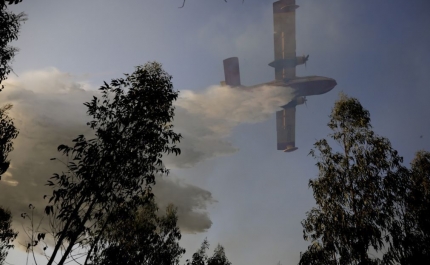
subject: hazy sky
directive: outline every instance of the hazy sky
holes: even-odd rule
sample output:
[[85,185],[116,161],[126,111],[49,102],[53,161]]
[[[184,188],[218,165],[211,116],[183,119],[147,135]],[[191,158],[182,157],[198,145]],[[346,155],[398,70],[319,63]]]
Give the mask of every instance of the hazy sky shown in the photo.
[[[175,123],[177,130],[184,135],[182,156],[165,160],[172,174],[158,183],[155,190],[161,204],[175,202],[179,208],[181,226],[186,233],[180,243],[188,250],[184,258],[189,258],[206,236],[211,244],[211,252],[218,242],[224,246],[228,257],[233,264],[298,264],[300,251],[305,251],[310,242],[303,241],[301,221],[315,203],[307,181],[317,176],[316,161],[307,155],[314,142],[330,133],[326,125],[332,107],[340,91],[357,98],[370,113],[375,132],[389,138],[408,164],[418,149],[430,150],[430,0],[416,0],[347,1],[341,0],[297,0],[297,55],[310,54],[307,67],[297,66],[299,76],[318,75],[337,79],[338,86],[325,95],[309,97],[307,107],[298,105],[296,115],[296,145],[300,148],[291,154],[276,150],[275,112],[279,103],[288,98],[289,92],[266,89],[250,92],[231,92],[217,86],[224,78],[221,60],[238,55],[243,85],[252,85],[274,80],[274,70],[266,64],[273,61],[272,0],[231,0],[226,3],[222,0],[187,0],[185,7],[178,10],[183,1],[138,0],[122,1],[105,0],[45,1],[25,1],[13,7],[14,11],[28,13],[28,21],[23,25],[19,39],[14,45],[21,50],[12,64],[17,75],[11,75],[5,90],[0,93],[0,103],[14,103],[11,114],[16,120],[20,133],[11,156],[12,166],[0,183],[0,204],[10,206],[14,212],[16,221],[29,203],[38,202],[47,191],[43,186],[47,178],[61,168],[48,159],[57,155],[56,146],[72,139],[76,135],[87,132],[84,102],[94,94],[103,81],[121,77],[123,73],[132,73],[134,66],[155,60],[162,63],[165,70],[172,75],[174,87],[181,92]],[[22,264],[26,253],[14,250],[7,260],[14,264]]]

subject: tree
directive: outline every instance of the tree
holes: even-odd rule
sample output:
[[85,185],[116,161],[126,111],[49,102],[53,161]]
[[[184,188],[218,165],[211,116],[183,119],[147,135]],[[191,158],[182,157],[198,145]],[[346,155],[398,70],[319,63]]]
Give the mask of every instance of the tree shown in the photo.
[[209,247],[209,244],[206,238],[205,238],[201,245],[201,246],[192,256],[192,260],[187,260],[186,263],[188,265],[205,265],[208,259],[206,252],[206,251]]
[[395,215],[394,210],[395,199],[392,195],[392,184],[397,185],[397,178],[404,179],[405,168],[401,165],[402,159],[392,147],[388,139],[376,135],[372,130],[369,112],[363,108],[357,99],[341,94],[332,111],[328,125],[333,132],[329,135],[336,144],[341,147],[339,151],[333,150],[328,141],[324,139],[317,141],[309,154],[318,160],[319,178],[309,181],[309,185],[312,189],[317,206],[307,213],[307,218],[302,222],[304,238],[313,242],[301,257],[300,264],[375,264],[380,261],[372,256],[368,251],[379,251],[390,240],[388,230]]
[[17,236],[16,232],[12,230],[11,226],[11,222],[12,220],[10,211],[1,207],[0,208],[0,264],[3,264],[4,261],[10,248],[13,248],[13,245],[11,244]]
[[[5,87],[1,84],[7,77],[11,70],[10,62],[13,58],[17,50],[17,49],[8,45],[12,40],[17,40],[21,22],[25,21],[26,18],[24,13],[16,14],[7,11],[6,1],[0,0],[0,86],[0,92]],[[0,181],[1,179],[1,175],[5,173],[8,168],[10,163],[7,159],[8,154],[13,150],[12,140],[16,138],[18,134],[18,132],[11,118],[6,114],[12,107],[12,105],[8,104],[0,108]],[[13,3],[16,4],[21,1],[7,0],[9,5]]]
[[224,248],[219,244],[217,246],[214,251],[214,252],[213,256],[208,258],[206,251],[209,247],[209,244],[206,238],[202,243],[200,248],[193,254],[191,262],[190,260],[186,260],[186,264],[189,265],[231,265],[225,254]]
[[[8,46],[8,43],[17,39],[21,21],[22,23],[25,19],[24,13],[16,14],[6,11],[6,4],[4,0],[0,1],[0,92],[4,87],[1,83],[6,79],[11,70],[10,62],[18,49]],[[15,126],[12,119],[9,117],[7,112],[12,108],[12,105],[8,104],[0,108],[0,181],[2,175],[6,172],[11,162],[7,159],[9,154],[13,149],[13,145],[12,140],[16,138],[18,134],[18,131]],[[9,210],[5,209],[0,206],[0,264],[3,264],[9,249],[13,247],[12,243],[18,234],[11,229],[11,214]],[[8,5],[13,3],[17,4],[20,0],[13,1],[9,0]]]
[[6,3],[10,5],[15,4],[17,4],[23,1],[21,0],[4,0],[1,2],[8,2]]
[[9,104],[1,108],[0,109],[0,181],[1,179],[1,175],[5,173],[9,167],[10,162],[7,158],[9,154],[13,149],[13,144],[12,140],[18,136],[18,131],[15,126],[13,120],[9,117],[7,112],[13,107]]
[[[18,136],[18,131],[14,124],[13,120],[9,117],[7,112],[12,108],[12,105],[8,104],[0,108],[0,181],[2,175],[6,172],[9,167],[10,163],[8,159],[8,155],[13,149],[13,144],[12,140]],[[12,243],[18,234],[10,228],[11,224],[11,215],[10,211],[5,209],[0,206],[0,264],[2,264],[7,255],[8,250],[13,247]]]
[[136,67],[134,74],[126,74],[125,78],[115,79],[100,88],[102,100],[94,96],[92,101],[84,104],[88,109],[87,113],[94,118],[88,124],[95,134],[95,138],[87,140],[83,134],[78,136],[73,147],[61,145],[57,148],[71,161],[62,162],[67,166],[67,172],[53,175],[46,185],[53,187],[53,192],[45,211],[50,217],[55,241],[55,245],[48,264],[52,265],[62,246],[67,245],[58,264],[64,264],[67,259],[73,258],[72,250],[78,247],[87,249],[85,264],[89,263],[99,250],[99,242],[105,242],[104,235],[107,228],[116,224],[118,211],[135,212],[152,198],[151,185],[155,184],[155,176],[168,174],[169,170],[164,167],[161,159],[164,154],[180,154],[180,150],[174,144],[180,141],[181,136],[173,132],[171,123],[174,115],[173,101],[177,99],[178,93],[172,89],[171,77],[155,62]]
[[219,244],[218,244],[214,251],[214,252],[213,256],[209,258],[207,264],[210,265],[231,265],[231,263],[227,258],[224,249],[224,247]]
[[397,218],[393,219],[389,230],[392,238],[388,252],[384,256],[384,261],[387,265],[396,263],[404,265],[421,264],[425,261],[430,260],[430,187],[430,152],[419,151],[411,163],[411,169],[408,175],[401,183],[395,191],[396,204],[395,211]]
[[7,76],[12,70],[10,63],[13,58],[18,50],[17,48],[7,45],[12,41],[18,39],[18,35],[21,24],[22,21],[23,23],[26,19],[26,15],[23,13],[15,14],[6,10],[7,8],[7,4],[17,4],[23,0],[0,0],[0,86],[0,91],[5,87],[1,84],[7,77]]
[[97,257],[94,258],[95,262],[92,264],[114,265],[119,264],[137,265],[144,264],[155,264],[166,265],[179,264],[180,257],[185,253],[184,249],[180,247],[178,242],[181,238],[181,234],[177,225],[177,215],[176,210],[172,205],[168,205],[165,216],[157,216],[157,212],[158,208],[154,202],[150,202],[134,213],[119,213],[118,217],[120,221],[106,229],[106,234],[104,242],[99,242],[99,246],[102,250]]
[[[9,154],[13,149],[13,144],[12,140],[16,138],[18,134],[18,131],[15,126],[13,120],[9,117],[7,112],[12,108],[12,105],[6,105],[0,109],[0,181],[1,179],[1,175],[5,173],[9,167],[10,163],[8,159]],[[9,210],[5,209],[0,206],[0,264],[2,264],[7,255],[8,250],[13,247],[12,243],[18,234],[11,229],[11,214]]]

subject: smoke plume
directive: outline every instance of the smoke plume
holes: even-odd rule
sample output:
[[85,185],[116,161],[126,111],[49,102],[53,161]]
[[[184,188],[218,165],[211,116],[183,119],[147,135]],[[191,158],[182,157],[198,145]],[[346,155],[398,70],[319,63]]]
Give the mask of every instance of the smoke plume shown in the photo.
[[257,123],[263,121],[269,117],[292,99],[293,95],[293,91],[289,88],[280,87],[262,86],[245,88],[224,86],[213,86],[200,93],[187,90],[181,91],[179,99],[176,104],[177,108],[174,123],[176,130],[182,134],[184,138],[180,145],[182,151],[182,155],[178,157],[173,157],[168,160],[169,163],[178,167],[191,167],[197,163],[206,159],[217,156],[231,154],[238,150],[227,139],[231,134],[233,128],[243,123]]
[[[89,135],[91,131],[86,123],[91,118],[86,115],[86,108],[83,103],[91,100],[92,96],[100,94],[81,78],[52,68],[29,72],[18,77],[11,77],[5,85],[5,89],[0,95],[0,106],[10,102],[13,106],[9,113],[20,133],[14,144],[15,149],[10,155],[11,165],[0,182],[0,203],[11,210],[16,224],[24,222],[19,216],[24,212],[29,212],[28,204],[36,205],[36,215],[42,216],[44,206],[43,195],[52,193],[44,184],[53,173],[64,171],[66,167],[57,161],[51,161],[50,158],[60,156],[56,150],[59,144],[71,144],[71,140],[80,134]],[[189,167],[212,157],[234,153],[237,149],[228,139],[233,128],[242,123],[256,123],[264,120],[292,97],[290,90],[271,87],[264,87],[246,89],[232,88],[225,86],[213,86],[200,93],[185,90],[180,92],[180,97],[176,103],[176,111],[174,123],[176,131],[182,134],[184,138],[180,144],[182,156],[167,156],[164,161],[168,168]],[[154,192],[161,210],[169,203],[174,203],[178,207],[179,225],[184,232],[195,233],[207,230],[212,224],[207,212],[207,206],[215,201],[210,192],[169,176],[160,178],[154,188]],[[24,232],[17,241],[26,242]]]

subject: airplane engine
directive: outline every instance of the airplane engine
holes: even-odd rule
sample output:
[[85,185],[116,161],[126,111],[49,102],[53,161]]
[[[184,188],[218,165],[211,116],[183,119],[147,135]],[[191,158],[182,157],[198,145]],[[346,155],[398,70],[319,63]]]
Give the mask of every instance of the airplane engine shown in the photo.
[[298,97],[288,103],[288,104],[281,106],[281,108],[287,108],[296,107],[297,105],[301,105],[306,103],[307,100],[306,97],[302,96],[300,97]]
[[296,59],[296,65],[299,65],[306,64],[307,60],[308,62],[309,56],[309,55],[305,56],[297,56]]
[[239,86],[241,86],[240,75],[239,62],[238,57],[232,57],[224,60],[223,61],[224,70],[225,78],[225,84],[232,87]]
[[298,97],[296,100],[296,105],[300,105],[305,103],[307,100],[305,97]]

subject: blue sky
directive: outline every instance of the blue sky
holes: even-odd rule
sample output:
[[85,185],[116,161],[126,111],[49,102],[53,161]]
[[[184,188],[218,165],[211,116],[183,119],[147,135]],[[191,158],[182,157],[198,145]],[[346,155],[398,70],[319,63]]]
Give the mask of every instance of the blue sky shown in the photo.
[[[297,264],[300,251],[304,251],[309,243],[303,240],[300,222],[315,203],[307,181],[317,176],[316,161],[307,155],[314,142],[330,133],[326,125],[332,107],[340,91],[357,98],[370,113],[375,132],[389,138],[408,164],[418,149],[430,150],[430,87],[430,2],[426,0],[403,1],[399,0],[363,1],[328,0],[324,1],[296,0],[300,8],[296,11],[297,55],[311,54],[306,67],[298,66],[298,76],[317,75],[336,78],[338,85],[325,95],[309,97],[307,107],[298,105],[296,115],[296,144],[300,149],[291,153],[276,151],[275,115],[264,114],[255,120],[243,119],[232,123],[226,114],[227,133],[211,135],[210,141],[190,132],[187,144],[199,143],[203,155],[185,168],[173,160],[169,161],[172,172],[170,187],[178,190],[177,194],[159,191],[163,201],[176,200],[184,210],[184,225],[189,233],[183,237],[182,244],[187,249],[186,258],[190,257],[206,236],[214,248],[218,242],[224,246],[228,257],[233,264],[276,264],[279,260],[284,265]],[[23,25],[19,39],[14,45],[21,50],[12,64],[16,75],[11,75],[11,84],[0,96],[1,103],[12,101],[14,108],[11,113],[23,129],[12,157],[13,167],[7,182],[0,183],[0,188],[8,191],[0,198],[12,205],[26,205],[40,194],[26,191],[33,186],[37,192],[47,178],[56,168],[50,165],[43,172],[33,169],[56,154],[55,146],[84,130],[85,112],[81,104],[86,96],[70,92],[76,83],[90,95],[102,82],[132,72],[134,66],[155,60],[162,63],[165,70],[172,75],[175,89],[208,96],[203,106],[211,99],[207,89],[223,80],[222,60],[232,56],[239,56],[242,84],[251,85],[274,80],[274,70],[266,64],[273,61],[272,1],[231,0],[226,3],[221,0],[202,1],[187,0],[185,7],[180,10],[181,1],[134,0],[126,1],[101,0],[87,1],[24,1],[12,9],[28,13],[28,21]],[[224,124],[222,118],[191,121],[184,115],[184,123],[199,129]],[[44,129],[50,126],[68,134],[48,140]],[[15,250],[7,261],[20,265],[25,254]],[[208,109],[208,113],[221,114],[223,109]],[[182,162],[192,158],[190,154],[184,154]],[[239,109],[248,99],[236,102]],[[60,87],[67,88],[65,94],[58,93]],[[27,175],[26,171],[39,172]]]

